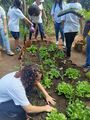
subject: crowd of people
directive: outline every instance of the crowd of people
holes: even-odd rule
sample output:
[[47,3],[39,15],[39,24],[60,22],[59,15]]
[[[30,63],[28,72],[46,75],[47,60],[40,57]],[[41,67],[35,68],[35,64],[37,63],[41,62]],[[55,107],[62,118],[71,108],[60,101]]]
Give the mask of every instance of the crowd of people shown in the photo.
[[[30,113],[47,112],[49,112],[53,110],[52,104],[54,107],[55,103],[55,99],[49,95],[40,82],[42,77],[42,74],[37,65],[30,65],[26,66],[21,70],[10,73],[6,75],[0,79],[0,120],[26,120],[26,113]],[[82,18],[78,17],[78,16],[71,13],[58,17],[59,12],[63,10],[67,10],[71,8],[77,9],[78,10],[82,10],[82,7],[78,0],[67,0],[67,4],[62,0],[54,0],[53,5],[51,10],[51,14],[55,29],[56,43],[57,46],[59,39],[62,39],[62,44],[66,43],[66,54],[67,58],[71,58],[71,48],[75,37],[78,33],[83,34],[87,41],[87,46],[86,63],[83,67],[89,68],[90,64],[90,21],[87,22],[84,29],[84,33],[82,30],[83,30],[82,25]],[[19,26],[19,19],[26,21],[26,23],[30,25],[30,29],[29,38],[31,41],[32,37],[32,31],[35,32],[35,37],[36,39],[39,31],[40,33],[41,39],[46,38],[46,37],[43,25],[42,15],[44,14],[45,19],[47,20],[47,19],[43,6],[43,0],[37,0],[33,3],[33,7],[38,6],[37,11],[37,13],[29,8],[28,13],[30,13],[29,15],[29,19],[24,15],[21,9],[22,8],[22,4],[21,0],[14,0],[13,4],[10,7],[7,14],[8,18],[8,27],[10,32],[12,36],[15,40],[14,49],[18,51],[20,51],[21,48],[19,42],[20,33]],[[4,10],[1,6],[0,9],[0,32],[1,36],[0,43],[2,46],[3,50],[5,49],[7,54],[11,56],[15,55],[14,54],[11,50],[10,46],[10,42],[8,38],[6,15]],[[35,106],[31,104],[27,97],[26,93],[28,88],[33,92],[33,89],[35,86],[39,88],[44,95],[47,103],[47,105],[41,106]]]

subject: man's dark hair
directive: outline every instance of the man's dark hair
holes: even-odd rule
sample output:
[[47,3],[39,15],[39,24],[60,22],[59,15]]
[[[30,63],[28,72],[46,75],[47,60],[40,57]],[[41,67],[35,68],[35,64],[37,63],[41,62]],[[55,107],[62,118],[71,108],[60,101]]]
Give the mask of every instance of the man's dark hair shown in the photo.
[[33,5],[28,8],[28,12],[30,16],[39,16],[40,12],[40,10],[38,6],[37,5]]
[[38,66],[36,65],[27,65],[29,66],[25,66],[21,71],[21,80],[25,88],[31,87],[29,88],[33,89],[34,86],[37,78],[38,76],[39,75],[36,73],[40,71]]

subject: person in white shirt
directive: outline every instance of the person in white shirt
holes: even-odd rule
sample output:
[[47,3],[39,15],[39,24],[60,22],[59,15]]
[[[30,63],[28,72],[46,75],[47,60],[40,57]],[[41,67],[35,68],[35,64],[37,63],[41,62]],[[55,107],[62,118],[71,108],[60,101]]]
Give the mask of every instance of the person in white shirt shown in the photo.
[[[80,33],[82,33],[82,19],[79,17],[71,13],[70,13],[68,14],[67,14],[63,16],[62,17],[62,18],[64,22],[64,31],[66,43],[66,50],[67,48],[66,52],[67,58],[70,58],[71,56],[71,50],[72,44],[74,40],[75,37],[80,30]],[[66,1],[69,2],[65,5],[64,10],[67,10],[71,8],[76,9],[79,11],[82,10],[82,6],[81,5],[78,1],[79,0],[70,0]]]
[[2,42],[0,42],[4,51],[5,48],[7,54],[11,56],[15,55],[14,54],[11,50],[10,45],[10,43],[8,39],[7,27],[6,16],[5,11],[0,5],[0,34],[1,36],[0,41]]
[[[55,105],[55,99],[53,98],[49,95],[41,84],[40,82],[42,75],[40,71],[37,66],[38,65],[29,65],[27,66],[26,66],[21,70],[17,72],[13,72],[6,75],[0,79],[0,120],[26,120],[26,117],[25,112],[28,113],[33,113],[44,112],[49,112],[53,110],[54,108],[48,104],[51,103],[53,105]],[[46,102],[47,100],[47,105],[41,106],[36,106],[31,104],[28,99],[26,95],[26,89],[29,88],[31,93],[32,89],[33,91],[34,86],[37,86],[42,92],[45,96]]]
[[52,7],[51,12],[52,18],[54,22],[55,31],[56,39],[56,44],[58,44],[59,37],[59,33],[60,31],[62,41],[64,44],[64,34],[63,30],[62,21],[61,17],[58,17],[59,12],[64,9],[65,4],[66,3],[62,1],[64,0],[54,0],[54,3]]
[[33,25],[32,22],[27,19],[24,15],[21,10],[22,3],[21,0],[14,0],[13,5],[9,8],[8,15],[8,20],[9,18],[8,23],[9,31],[10,31],[15,40],[15,49],[18,51],[20,51],[19,38],[20,33],[19,30],[19,19],[23,19],[24,20],[31,25]]
[[[46,37],[44,30],[42,17],[44,14],[44,16],[47,21],[47,17],[45,12],[43,6],[42,2],[45,2],[41,0],[34,0],[36,1],[32,4],[38,6],[40,10],[40,15],[39,13],[38,21],[36,22],[32,20],[34,24],[37,24],[38,22],[38,27],[37,27],[35,35],[35,40],[37,38],[38,34],[38,28],[39,30],[42,41],[44,37],[45,39]],[[30,31],[29,38],[30,40],[32,36],[32,33]]]

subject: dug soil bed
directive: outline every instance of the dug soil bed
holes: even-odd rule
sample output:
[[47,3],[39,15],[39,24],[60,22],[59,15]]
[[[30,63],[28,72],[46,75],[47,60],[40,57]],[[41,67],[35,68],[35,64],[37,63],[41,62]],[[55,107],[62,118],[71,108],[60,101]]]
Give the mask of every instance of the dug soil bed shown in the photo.
[[[61,59],[59,58],[55,61],[57,68],[61,71],[59,72],[63,75],[65,72],[67,68],[74,68],[80,71],[81,76],[75,80],[70,79],[67,77],[65,75],[63,80],[59,77],[57,79],[53,79],[52,82],[53,83],[51,87],[49,88],[51,89],[46,89],[51,96],[56,100],[56,105],[53,107],[57,108],[58,111],[66,114],[66,111],[65,113],[68,103],[68,99],[66,99],[64,95],[60,95],[60,97],[56,91],[56,88],[58,84],[59,83],[63,81],[72,85],[75,86],[77,81],[84,81],[86,80],[90,82],[90,80],[87,78],[86,77],[84,70],[80,67],[79,67],[75,64],[72,63],[72,61],[65,58]],[[33,105],[45,105],[47,104],[42,94],[37,89],[36,88],[30,96],[29,92],[28,90],[27,95],[30,101]],[[25,51],[24,50],[24,54],[22,58],[21,56],[23,62],[25,63],[23,64],[29,64],[33,63],[41,65],[42,63],[43,62],[39,59],[38,54],[33,55]],[[29,114],[30,118],[30,120],[46,120],[47,113],[43,112],[45,113]],[[39,49],[42,45],[46,45],[47,48],[50,43],[45,41],[43,42],[44,41],[34,42],[36,41],[32,42],[32,44],[36,45]],[[81,100],[87,103],[88,106],[90,103],[90,99],[82,98],[78,98]],[[53,58],[53,54],[49,57]]]

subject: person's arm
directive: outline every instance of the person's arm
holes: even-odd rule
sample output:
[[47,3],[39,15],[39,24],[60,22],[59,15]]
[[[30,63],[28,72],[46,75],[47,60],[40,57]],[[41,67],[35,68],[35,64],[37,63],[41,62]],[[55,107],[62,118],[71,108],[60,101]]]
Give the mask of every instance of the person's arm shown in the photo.
[[42,106],[34,106],[30,104],[29,105],[23,106],[23,109],[28,113],[33,113],[46,112],[51,112],[54,108],[48,105]]
[[4,17],[3,20],[4,28],[4,32],[6,36],[7,33],[7,26],[6,17]]
[[26,17],[24,17],[24,21],[30,24],[31,24],[32,27],[33,25],[33,23]]
[[16,9],[16,11],[14,11],[14,13],[18,18],[22,19],[27,23],[28,23],[33,26],[33,23],[24,15],[20,9]]
[[83,28],[83,20],[81,19],[79,20],[80,26],[80,34],[82,34]]
[[5,11],[2,7],[1,10],[1,15],[3,20],[3,24],[5,36],[7,33],[7,26],[6,15]]
[[51,103],[53,105],[55,105],[56,101],[55,103],[55,99],[50,96],[45,89],[38,80],[36,83],[37,87],[41,90],[45,97],[48,104]]

